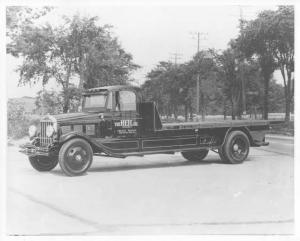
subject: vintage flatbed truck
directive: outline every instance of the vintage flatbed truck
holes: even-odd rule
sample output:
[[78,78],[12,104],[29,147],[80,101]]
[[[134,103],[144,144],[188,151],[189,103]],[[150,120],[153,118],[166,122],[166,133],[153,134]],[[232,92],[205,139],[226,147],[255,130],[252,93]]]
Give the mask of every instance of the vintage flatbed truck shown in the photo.
[[234,164],[241,163],[247,158],[250,146],[257,146],[269,145],[265,141],[265,134],[269,128],[269,122],[264,120],[246,121],[198,122],[172,123],[162,124],[155,103],[151,102],[143,102],[139,89],[132,86],[110,86],[90,89],[83,94],[82,112],[43,116],[38,126],[29,126],[30,143],[23,144],[20,151],[28,155],[31,164],[37,171],[51,171],[58,163],[65,174],[70,176],[81,175],[87,171],[91,165],[94,155],[122,158],[129,156],[139,156],[162,153],[171,154],[181,152],[183,157],[190,161],[202,161],[207,155],[209,150],[218,152],[223,162]]

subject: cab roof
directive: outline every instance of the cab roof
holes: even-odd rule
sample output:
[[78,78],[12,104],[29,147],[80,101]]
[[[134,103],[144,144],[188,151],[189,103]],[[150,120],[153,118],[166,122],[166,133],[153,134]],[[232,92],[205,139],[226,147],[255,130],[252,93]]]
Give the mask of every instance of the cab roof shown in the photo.
[[89,89],[84,92],[84,94],[88,94],[101,92],[108,91],[112,91],[125,90],[129,90],[140,91],[140,88],[135,86],[127,85],[115,85],[111,86],[107,86],[94,88]]

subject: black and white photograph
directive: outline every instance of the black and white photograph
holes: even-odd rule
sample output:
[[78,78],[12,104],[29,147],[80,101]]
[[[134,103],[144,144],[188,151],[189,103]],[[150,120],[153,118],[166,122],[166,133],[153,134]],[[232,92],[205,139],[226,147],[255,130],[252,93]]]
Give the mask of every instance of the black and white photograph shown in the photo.
[[296,121],[295,63],[296,9],[295,1],[263,1],[244,4],[240,2],[212,4],[208,1],[142,2],[119,1],[107,2],[61,1],[61,3],[27,1],[4,4],[5,24],[1,26],[4,37],[4,73],[2,103],[6,106],[3,113],[5,124],[3,142],[5,155],[3,200],[5,209],[3,234],[7,238],[20,237],[96,236],[165,235],[256,236],[258,241],[260,236],[296,237],[296,197],[294,145]]

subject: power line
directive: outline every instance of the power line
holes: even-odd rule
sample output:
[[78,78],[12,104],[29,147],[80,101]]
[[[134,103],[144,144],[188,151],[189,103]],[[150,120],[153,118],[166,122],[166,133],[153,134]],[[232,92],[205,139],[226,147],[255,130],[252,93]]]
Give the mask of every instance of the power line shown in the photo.
[[179,60],[181,59],[183,55],[179,53],[175,52],[176,53],[170,53],[171,57],[171,60],[174,60],[175,67],[176,65],[177,67],[178,61]]
[[197,53],[199,53],[200,49],[200,41],[203,40],[207,40],[207,38],[206,38],[208,34],[207,32],[190,32],[190,35],[191,33],[193,39],[195,39],[196,37],[197,41]]
[[[241,80],[242,84],[241,82],[242,92],[242,110],[243,114],[247,114],[245,113],[246,111],[246,98],[245,89],[244,76],[243,69],[242,67],[241,74]],[[243,10],[242,6],[239,6],[240,20],[240,28],[242,32],[244,28],[244,21]]]

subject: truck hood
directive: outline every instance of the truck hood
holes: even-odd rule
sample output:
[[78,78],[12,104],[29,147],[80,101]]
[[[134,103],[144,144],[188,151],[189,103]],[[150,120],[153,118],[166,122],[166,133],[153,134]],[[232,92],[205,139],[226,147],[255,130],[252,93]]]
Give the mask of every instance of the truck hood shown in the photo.
[[54,115],[53,116],[57,121],[58,123],[75,122],[79,122],[84,120],[85,121],[98,120],[99,118],[99,114],[102,114],[100,113],[93,113],[85,112],[81,112],[79,113],[69,113]]

